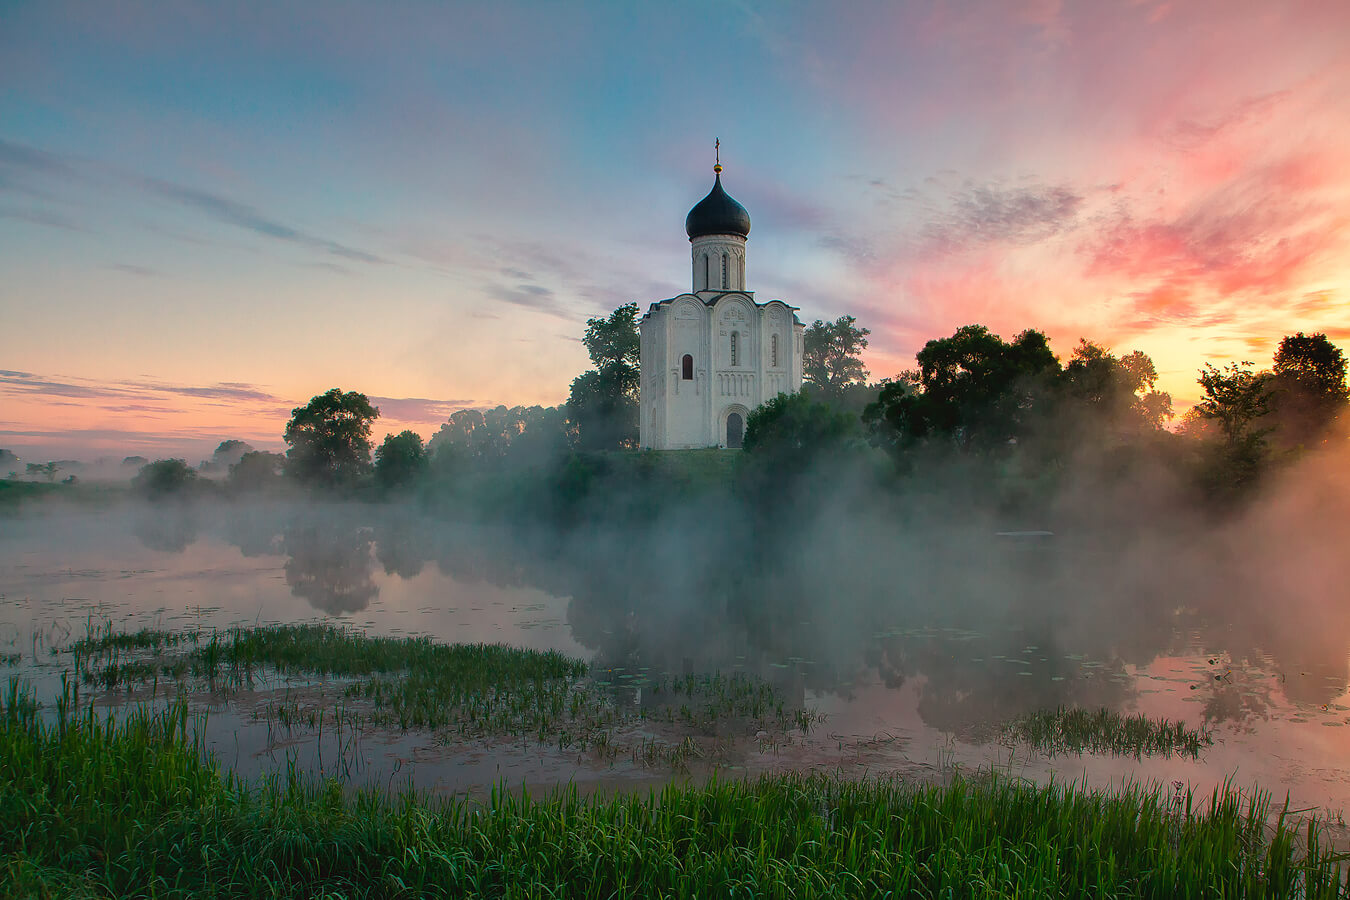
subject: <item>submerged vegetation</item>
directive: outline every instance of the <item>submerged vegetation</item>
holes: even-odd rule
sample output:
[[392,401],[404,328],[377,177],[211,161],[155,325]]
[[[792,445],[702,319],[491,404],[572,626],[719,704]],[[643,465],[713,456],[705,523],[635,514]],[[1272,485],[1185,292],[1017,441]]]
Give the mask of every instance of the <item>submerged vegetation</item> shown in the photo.
[[1300,823],[1283,810],[1272,818],[1269,797],[1222,788],[1206,800],[1136,786],[1112,793],[995,779],[919,787],[896,780],[848,781],[827,775],[791,775],[667,788],[641,796],[583,799],[567,787],[539,799],[498,789],[485,804],[369,790],[349,794],[338,781],[310,781],[293,769],[252,786],[221,770],[201,743],[199,723],[181,699],[158,711],[144,707],[116,717],[63,704],[46,716],[18,679],[11,679],[0,716],[0,877],[20,896],[429,896],[1047,896],[1345,896],[1342,856],[1326,848],[1318,822]]
[[1054,711],[1042,711],[1023,716],[1005,724],[1001,735],[1004,742],[1020,742],[1050,753],[1102,753],[1131,757],[1180,755],[1194,759],[1214,741],[1210,733],[1189,728],[1182,723],[1136,715],[1127,716],[1104,708],[1093,711],[1060,707]]

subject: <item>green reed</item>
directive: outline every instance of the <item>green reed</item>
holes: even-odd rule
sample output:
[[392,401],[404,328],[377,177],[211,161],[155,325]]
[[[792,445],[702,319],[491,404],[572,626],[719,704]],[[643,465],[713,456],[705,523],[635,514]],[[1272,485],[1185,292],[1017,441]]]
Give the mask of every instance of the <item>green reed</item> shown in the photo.
[[1103,708],[1094,711],[1061,707],[1054,711],[1040,711],[1016,719],[1004,726],[1002,736],[1005,741],[1025,743],[1048,753],[1094,753],[1133,757],[1178,755],[1194,759],[1214,741],[1209,731],[1188,728],[1182,723],[1160,718],[1152,719],[1139,714],[1129,716]]
[[202,750],[199,726],[183,703],[111,717],[70,705],[54,718],[43,713],[16,679],[0,700],[0,881],[18,896],[213,897],[561,897],[693,896],[770,897],[948,896],[1346,897],[1343,857],[1325,847],[1320,824],[1273,811],[1266,794],[1243,795],[1227,785],[1205,798],[1134,786],[1107,793],[1060,785],[1038,786],[997,778],[918,787],[895,780],[850,781],[814,773],[666,788],[642,795],[584,799],[568,787],[538,798],[498,789],[485,803],[368,791],[348,795],[337,781],[312,781],[293,768],[253,786],[240,782]]
[[[378,637],[325,624],[236,627],[220,632],[167,633],[149,630],[120,635],[110,626],[90,627],[90,635],[72,647],[77,675],[85,685],[130,691],[163,678],[181,686],[187,677],[204,680],[210,688],[253,689],[274,674],[320,679],[278,700],[269,698],[259,714],[282,728],[317,727],[325,716],[346,726],[435,731],[443,737],[467,739],[502,736],[556,746],[561,750],[592,753],[611,762],[631,749],[615,738],[615,730],[646,720],[682,728],[704,736],[751,735],[764,730],[807,730],[823,718],[814,712],[786,704],[780,692],[762,679],[745,673],[674,676],[591,671],[587,664],[559,653],[482,644],[441,645],[425,637]],[[629,756],[638,764],[682,767],[700,756],[679,739],[643,741]],[[645,696],[642,706],[618,704],[609,690],[617,685]]]

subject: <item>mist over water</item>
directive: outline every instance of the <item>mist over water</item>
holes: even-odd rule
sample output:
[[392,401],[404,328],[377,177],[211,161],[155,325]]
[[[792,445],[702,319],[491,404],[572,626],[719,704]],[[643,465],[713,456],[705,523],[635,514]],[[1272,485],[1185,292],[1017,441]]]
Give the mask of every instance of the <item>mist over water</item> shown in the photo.
[[[568,652],[613,673],[751,671],[830,717],[817,736],[772,759],[743,760],[748,767],[854,766],[873,771],[950,765],[1001,766],[1032,777],[1149,778],[1211,784],[1231,774],[1335,811],[1350,806],[1350,782],[1339,766],[1349,748],[1350,568],[1350,470],[1343,455],[1322,452],[1277,475],[1254,501],[1221,514],[1195,512],[1163,471],[1137,466],[1112,480],[1079,475],[1030,515],[985,502],[956,465],[899,491],[878,490],[874,471],[822,462],[802,493],[674,488],[638,478],[621,491],[601,491],[567,514],[491,515],[416,501],[377,503],[249,500],[117,505],[98,511],[42,505],[0,522],[0,648],[51,690],[56,678],[50,654],[105,620],[125,630],[324,620],[383,634],[427,634],[443,642],[487,641]],[[1062,706],[1138,711],[1213,729],[1217,744],[1198,762],[1043,756],[999,745],[999,727],[1016,716]],[[570,765],[534,757],[531,778],[577,777]],[[478,772],[462,757],[454,762],[461,774]],[[488,783],[500,768],[474,774]]]

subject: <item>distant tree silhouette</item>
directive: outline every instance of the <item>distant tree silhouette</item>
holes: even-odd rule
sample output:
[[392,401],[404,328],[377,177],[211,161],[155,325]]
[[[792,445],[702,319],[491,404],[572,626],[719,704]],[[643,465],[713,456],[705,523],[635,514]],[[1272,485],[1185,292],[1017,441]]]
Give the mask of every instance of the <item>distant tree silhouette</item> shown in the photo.
[[228,472],[229,468],[238,462],[245,453],[252,452],[256,449],[245,441],[231,439],[221,442],[213,453],[211,459],[202,465],[202,469],[206,472]]
[[176,495],[181,495],[188,491],[197,480],[197,472],[180,457],[155,461],[144,466],[132,480],[132,488],[138,493],[151,499],[160,499]]
[[264,451],[245,452],[238,461],[230,467],[226,481],[226,486],[229,491],[239,493],[255,492],[275,487],[281,480],[285,462],[285,458],[282,454]]
[[1126,434],[1143,430],[1157,431],[1172,414],[1171,394],[1154,390],[1158,375],[1152,359],[1138,349],[1119,359],[1095,343],[1081,339],[1063,373],[1061,384],[1064,399],[1072,407],[1071,414],[1087,413],[1090,426]]
[[1325,334],[1304,335],[1300,333],[1283,338],[1275,354],[1271,381],[1271,420],[1278,443],[1287,449],[1312,445],[1323,438],[1332,422],[1342,413],[1350,396],[1346,381],[1347,361],[1342,351],[1328,340]]

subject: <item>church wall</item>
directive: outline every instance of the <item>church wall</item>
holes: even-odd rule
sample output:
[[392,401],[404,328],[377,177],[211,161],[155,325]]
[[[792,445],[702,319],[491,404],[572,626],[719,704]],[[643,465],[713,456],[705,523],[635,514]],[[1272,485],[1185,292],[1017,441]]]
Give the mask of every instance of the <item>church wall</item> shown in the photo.
[[[709,368],[708,333],[708,318],[705,304],[694,298],[681,298],[662,310],[667,323],[666,357],[667,363],[665,368],[668,378],[665,392],[667,424],[665,447],[671,448],[708,447],[707,419]],[[691,379],[685,379],[683,360],[686,355],[692,356]]]
[[794,370],[798,368],[799,358],[796,354],[793,327],[794,318],[789,307],[778,301],[772,301],[761,310],[763,329],[760,347],[764,375],[761,402],[766,402],[781,393],[791,393],[799,388],[799,381],[795,385],[793,379]]
[[665,445],[665,404],[659,401],[666,389],[665,312],[654,306],[639,323],[640,345],[639,443],[642,448],[657,448]]
[[[790,307],[778,300],[759,306],[749,295],[705,293],[701,296],[688,294],[653,305],[640,323],[642,366],[640,443],[643,448],[682,449],[725,445],[728,414],[736,412],[744,421],[755,408],[779,394],[799,391],[801,384],[801,353],[804,328]],[[691,379],[684,379],[683,356],[692,356]],[[734,364],[732,357],[732,335],[737,343]],[[778,338],[776,364],[773,339]],[[704,301],[716,299],[711,307]]]
[[713,397],[714,403],[713,415],[710,421],[712,445],[723,446],[727,439],[727,417],[734,412],[740,415],[743,423],[749,412],[761,403],[763,375],[760,342],[762,330],[761,309],[746,295],[731,294],[720,298],[711,312],[715,330]]

